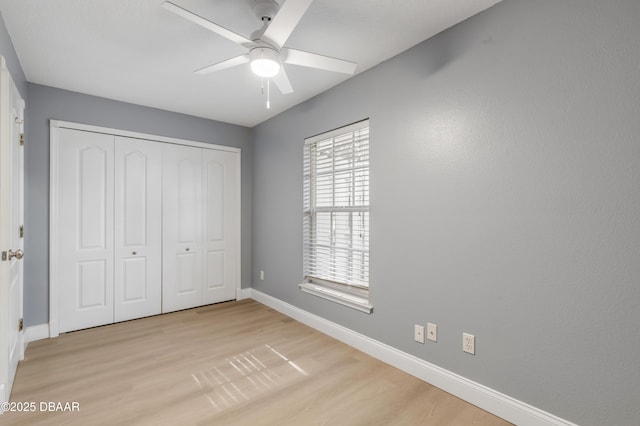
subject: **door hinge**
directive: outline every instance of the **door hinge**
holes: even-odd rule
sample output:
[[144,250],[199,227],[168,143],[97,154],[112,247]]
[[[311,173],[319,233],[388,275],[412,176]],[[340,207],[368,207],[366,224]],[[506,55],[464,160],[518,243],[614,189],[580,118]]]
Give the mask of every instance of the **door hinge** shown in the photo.
[[20,136],[19,141],[19,143],[22,147],[25,143],[25,137],[24,133],[21,133]]
[[18,323],[18,331],[23,331],[23,319],[21,318]]
[[1,258],[2,261],[6,261],[7,259],[7,253],[6,251],[2,251]]
[[21,225],[19,229],[19,236],[20,238],[24,238],[24,225]]

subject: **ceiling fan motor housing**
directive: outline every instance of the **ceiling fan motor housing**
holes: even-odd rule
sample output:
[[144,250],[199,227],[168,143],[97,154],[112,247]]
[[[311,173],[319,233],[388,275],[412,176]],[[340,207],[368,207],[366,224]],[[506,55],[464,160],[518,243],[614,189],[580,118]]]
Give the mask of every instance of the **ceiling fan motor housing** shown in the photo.
[[275,49],[269,46],[254,47],[249,53],[250,64],[254,73],[262,77],[269,78],[278,74],[281,66],[279,52]]
[[251,0],[251,7],[256,17],[260,20],[266,23],[270,22],[277,13],[280,7],[275,0]]

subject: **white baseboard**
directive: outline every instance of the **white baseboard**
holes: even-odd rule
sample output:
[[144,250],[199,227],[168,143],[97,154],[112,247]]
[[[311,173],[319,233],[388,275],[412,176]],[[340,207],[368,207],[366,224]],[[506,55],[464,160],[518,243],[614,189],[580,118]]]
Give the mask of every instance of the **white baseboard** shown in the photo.
[[26,327],[24,334],[24,346],[26,350],[28,343],[35,341],[49,338],[49,324],[41,324],[36,326]]
[[242,289],[248,290],[251,298],[319,331],[347,344],[367,354],[435,386],[508,421],[521,426],[578,426],[572,423],[454,373],[349,329],[308,312],[254,289]]
[[241,300],[251,298],[251,288],[242,288],[238,290],[237,289],[237,293],[236,300]]

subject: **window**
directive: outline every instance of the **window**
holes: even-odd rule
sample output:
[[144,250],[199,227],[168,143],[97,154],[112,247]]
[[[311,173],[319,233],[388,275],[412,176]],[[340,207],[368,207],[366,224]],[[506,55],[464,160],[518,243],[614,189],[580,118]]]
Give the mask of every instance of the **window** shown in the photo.
[[369,121],[365,120],[339,129],[306,139],[304,157],[304,283],[300,285],[302,290],[369,313],[372,309],[369,302]]

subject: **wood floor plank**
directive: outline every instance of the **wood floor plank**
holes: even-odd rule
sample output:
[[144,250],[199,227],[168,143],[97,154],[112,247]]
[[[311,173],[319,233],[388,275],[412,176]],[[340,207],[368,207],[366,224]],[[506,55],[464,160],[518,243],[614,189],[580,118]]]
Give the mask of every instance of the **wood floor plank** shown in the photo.
[[[399,370],[377,360],[252,300],[243,300],[204,307],[64,334],[54,339],[43,340],[31,343],[18,369],[11,402],[36,402],[36,412],[8,412],[0,416],[0,424],[7,425],[295,425],[456,425],[503,426],[509,423]],[[58,412],[40,411],[41,402],[78,402],[80,409],[76,412]]]

